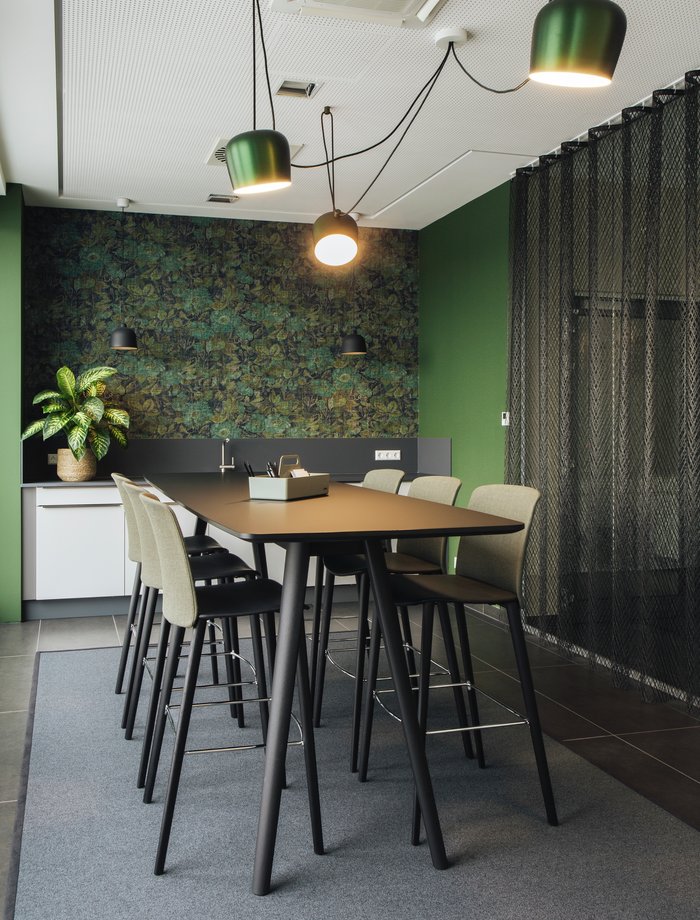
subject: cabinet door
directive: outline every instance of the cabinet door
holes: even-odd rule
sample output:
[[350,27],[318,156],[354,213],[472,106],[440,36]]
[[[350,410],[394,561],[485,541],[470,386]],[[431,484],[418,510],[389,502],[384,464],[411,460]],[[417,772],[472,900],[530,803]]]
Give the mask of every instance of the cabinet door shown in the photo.
[[120,505],[55,506],[46,505],[37,508],[36,561],[36,596],[38,600],[65,598],[115,596],[124,595],[124,515]]

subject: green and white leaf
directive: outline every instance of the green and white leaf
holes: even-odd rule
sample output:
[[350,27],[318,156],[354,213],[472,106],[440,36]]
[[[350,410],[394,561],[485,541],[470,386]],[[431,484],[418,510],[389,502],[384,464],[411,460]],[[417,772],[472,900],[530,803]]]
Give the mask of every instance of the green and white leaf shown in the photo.
[[27,425],[20,438],[23,440],[32,436],[43,430],[46,420],[47,419],[39,419]]
[[57,414],[43,420],[44,421],[43,434],[43,439],[45,440],[61,431],[65,426],[69,424],[72,418],[72,413],[69,412],[65,413]]
[[104,414],[104,419],[108,422],[114,425],[117,425],[128,428],[130,424],[130,417],[128,411],[115,408],[106,408]]
[[72,419],[72,423],[76,426],[88,430],[92,422],[92,421],[89,415],[81,409],[73,414]]
[[121,428],[116,427],[112,425],[108,425],[109,433],[110,431],[111,436],[121,448],[126,448],[128,444],[128,440],[127,436]]
[[74,400],[76,391],[75,386],[76,383],[74,374],[68,367],[64,366],[59,369],[56,376],[58,387],[62,395],[70,400]]
[[91,428],[88,433],[88,437],[91,448],[97,460],[101,460],[107,453],[109,449],[111,439],[108,430],[103,429]]
[[103,401],[96,397],[89,397],[83,404],[82,411],[86,414],[96,423],[100,422],[103,416],[105,408]]
[[67,437],[68,443],[76,459],[80,459],[77,452],[81,451],[84,447],[88,432],[88,428],[77,426],[70,429],[67,433]]
[[42,408],[43,414],[60,413],[70,411],[70,407],[66,400],[61,399],[45,404]]
[[76,385],[77,392],[82,392],[92,385],[102,381],[117,373],[116,368],[102,366],[89,369],[79,376]]
[[63,398],[61,393],[55,390],[47,390],[40,391],[33,399],[32,404],[35,405],[51,397],[62,399]]

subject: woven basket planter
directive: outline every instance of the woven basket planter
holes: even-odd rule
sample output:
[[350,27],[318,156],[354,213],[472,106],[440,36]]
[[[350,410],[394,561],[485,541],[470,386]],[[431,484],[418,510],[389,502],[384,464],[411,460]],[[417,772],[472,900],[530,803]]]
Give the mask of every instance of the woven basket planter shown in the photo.
[[92,480],[96,474],[96,459],[91,450],[87,449],[81,460],[77,462],[70,449],[58,449],[57,473],[60,480],[67,482],[78,482]]

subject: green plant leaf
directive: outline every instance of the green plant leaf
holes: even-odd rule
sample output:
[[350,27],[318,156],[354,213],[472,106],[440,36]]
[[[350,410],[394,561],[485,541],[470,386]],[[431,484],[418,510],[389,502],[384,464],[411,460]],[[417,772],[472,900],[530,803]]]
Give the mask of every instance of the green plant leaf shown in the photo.
[[114,425],[118,425],[123,427],[128,428],[130,424],[130,418],[129,413],[125,410],[114,408],[106,408],[103,416],[106,421]]
[[84,454],[85,456],[86,448],[84,444],[83,446],[75,449],[71,448],[73,455],[78,462],[83,458]]
[[68,367],[64,366],[57,371],[56,377],[59,389],[64,397],[72,401],[75,397],[75,377],[73,373]]
[[73,414],[71,420],[74,425],[86,431],[90,428],[92,421],[91,417],[81,409]]
[[103,401],[96,397],[90,397],[83,403],[82,412],[86,414],[96,423],[100,422],[103,416],[105,407]]
[[73,413],[67,412],[65,413],[52,415],[44,420],[43,439],[45,440],[61,431],[64,427],[70,423]]
[[102,459],[108,452],[110,444],[110,436],[109,431],[102,428],[99,429],[91,428],[88,433],[88,438],[90,446],[98,461]]
[[86,387],[85,392],[88,397],[102,397],[106,390],[106,384],[102,382],[98,382]]
[[32,404],[35,405],[47,399],[52,397],[57,398],[63,398],[61,393],[55,390],[43,390],[36,395],[33,399]]
[[76,385],[77,392],[82,392],[92,385],[102,381],[111,376],[117,373],[117,369],[111,367],[102,366],[93,368],[84,372],[79,376]]
[[112,425],[107,425],[112,438],[118,443],[120,447],[125,448],[128,446],[128,441],[127,436],[122,429],[116,427]]
[[67,401],[61,398],[61,399],[46,404],[41,408],[44,414],[60,413],[63,412],[70,411],[70,407]]
[[[84,447],[87,436],[88,430],[87,428],[77,426],[70,429],[67,433],[67,438],[69,446],[77,460],[80,459],[84,452]],[[77,455],[80,451],[80,456]]]
[[46,420],[42,418],[33,422],[26,426],[20,438],[24,440],[38,433],[43,430]]

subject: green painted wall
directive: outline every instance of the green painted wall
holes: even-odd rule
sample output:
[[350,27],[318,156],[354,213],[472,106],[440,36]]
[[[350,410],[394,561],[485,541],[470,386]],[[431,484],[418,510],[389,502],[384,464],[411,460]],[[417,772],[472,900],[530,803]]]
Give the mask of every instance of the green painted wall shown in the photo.
[[420,263],[419,293],[419,433],[425,437],[452,437],[453,471],[464,483],[457,503],[465,506],[474,487],[481,484],[503,481],[505,438],[499,415],[506,408],[507,364],[507,323],[509,272],[509,183],[505,183],[419,232]]
[[0,556],[0,622],[12,622],[21,620],[21,468],[20,464],[21,396],[21,316],[22,194],[20,186],[8,186],[6,196],[0,196],[0,329],[2,333],[0,337],[0,423],[4,436],[3,449],[0,453],[0,514],[2,518],[3,541]]

